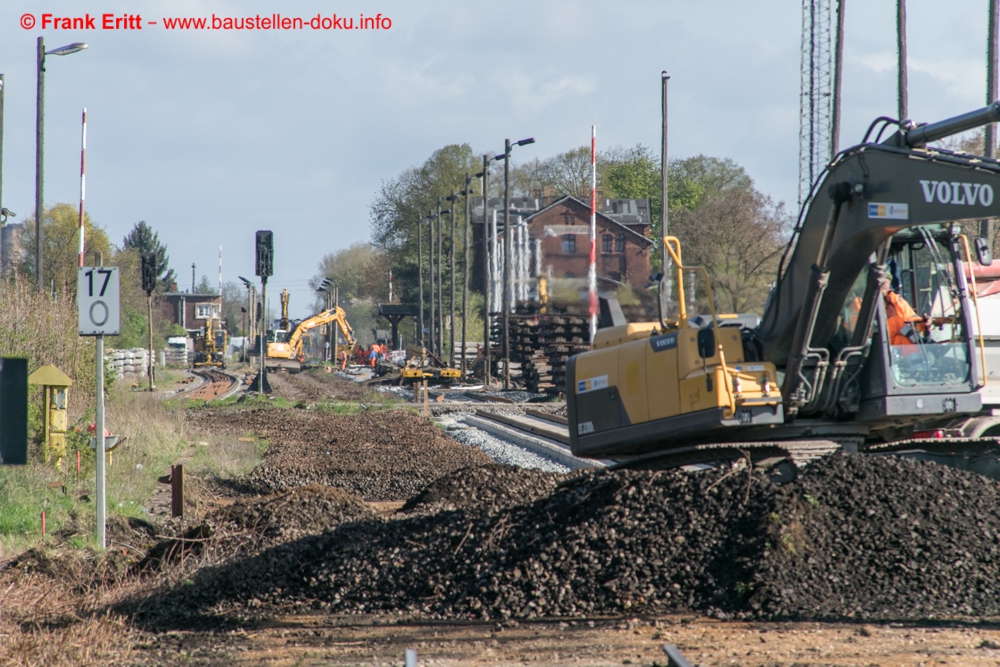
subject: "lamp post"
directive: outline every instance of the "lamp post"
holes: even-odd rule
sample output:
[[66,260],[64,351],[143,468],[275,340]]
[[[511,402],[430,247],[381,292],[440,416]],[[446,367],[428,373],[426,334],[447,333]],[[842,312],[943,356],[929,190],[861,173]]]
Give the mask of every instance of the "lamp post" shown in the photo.
[[436,297],[435,293],[434,254],[434,250],[435,244],[434,240],[435,220],[439,217],[440,211],[440,199],[439,199],[434,210],[428,215],[429,233],[429,297],[429,339],[427,348],[436,353],[436,316],[435,305]]
[[462,319],[462,343],[461,366],[461,376],[464,380],[466,372],[467,326],[469,279],[470,227],[470,183],[474,180],[483,176],[483,171],[472,176],[466,174],[464,188],[460,194],[464,195],[465,213],[463,230],[464,252],[463,267],[464,265],[463,278]]
[[437,261],[437,300],[438,304],[437,315],[437,336],[435,340],[437,354],[443,358],[444,352],[443,280],[443,228],[441,220],[441,215],[446,215],[451,213],[450,209],[440,209],[442,199],[439,199],[437,205]]
[[491,289],[489,215],[489,163],[496,160],[485,153],[483,156],[482,187],[483,201],[484,205],[482,250],[483,268],[484,322],[484,386],[489,388],[491,376],[491,348],[490,313]]
[[[329,284],[329,280],[325,278],[316,292],[323,295],[323,311],[329,310],[330,296],[327,285]],[[328,324],[324,343],[326,344],[322,348],[322,357],[324,362],[329,361],[329,355],[328,350],[330,343],[330,338],[329,334],[332,327]]]
[[[256,294],[256,286],[250,281],[242,276],[238,276],[247,289],[247,325],[244,330],[244,335],[253,342],[257,331],[257,320],[258,312]],[[246,351],[246,345],[244,345],[243,361],[249,362],[249,355]],[[257,349],[256,344],[251,349]]]
[[424,295],[423,266],[422,253],[423,255],[422,225],[430,216],[424,216],[419,219],[417,223],[418,241],[418,291],[419,295],[418,314],[418,320],[419,332],[417,338],[417,344],[421,347],[425,347],[424,328],[425,324],[424,315]]
[[78,52],[88,48],[88,44],[80,42],[74,43],[45,52],[43,37],[39,36],[37,40],[37,84],[36,107],[36,194],[35,217],[35,258],[36,290],[41,292],[43,283],[42,244],[43,182],[44,109],[44,89],[45,55],[56,55],[63,56]]
[[510,354],[509,325],[511,290],[511,263],[512,247],[509,199],[509,160],[511,151],[514,146],[521,146],[535,143],[533,138],[528,138],[512,143],[509,139],[505,139],[505,152],[494,159],[504,159],[504,265],[502,310],[503,314],[503,326],[502,337],[503,343],[504,365],[503,377],[505,390],[510,389]]
[[449,366],[454,366],[455,348],[455,308],[456,286],[455,273],[456,265],[455,258],[457,203],[458,195],[453,191],[451,195],[446,198],[451,204],[450,212],[451,216],[450,270],[451,274],[450,313],[449,342],[449,353],[451,362]]
[[[335,300],[339,297],[339,285],[329,278],[324,278],[317,291],[325,294],[324,306],[324,310],[328,310],[335,309],[338,305]],[[329,322],[327,332],[327,341],[329,344],[330,355],[328,360],[326,357],[326,351],[324,348],[324,361],[329,361],[336,364],[338,360],[338,339],[336,330],[333,324]]]

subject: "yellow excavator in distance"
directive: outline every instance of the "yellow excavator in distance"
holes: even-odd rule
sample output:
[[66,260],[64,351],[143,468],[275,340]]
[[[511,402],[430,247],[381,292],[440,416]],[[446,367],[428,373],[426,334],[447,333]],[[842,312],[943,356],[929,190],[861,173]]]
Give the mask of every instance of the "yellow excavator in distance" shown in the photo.
[[300,371],[305,358],[303,351],[303,336],[308,332],[317,327],[325,324],[336,325],[346,342],[349,354],[356,345],[356,337],[343,309],[338,306],[332,309],[323,311],[300,322],[288,337],[287,342],[275,341],[268,341],[267,345],[265,365],[269,369],[284,369],[292,371]]
[[195,337],[195,354],[192,367],[196,368],[206,366],[213,366],[225,369],[225,351],[228,344],[228,332],[220,325],[217,330],[213,326],[214,320],[208,318],[202,334]]

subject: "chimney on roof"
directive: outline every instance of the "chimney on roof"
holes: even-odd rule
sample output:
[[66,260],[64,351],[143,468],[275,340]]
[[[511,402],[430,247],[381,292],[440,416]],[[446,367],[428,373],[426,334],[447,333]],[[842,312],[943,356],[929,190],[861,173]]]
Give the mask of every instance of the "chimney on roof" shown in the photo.
[[170,291],[173,292],[177,292],[178,290],[178,286],[176,282],[172,282],[170,286]]

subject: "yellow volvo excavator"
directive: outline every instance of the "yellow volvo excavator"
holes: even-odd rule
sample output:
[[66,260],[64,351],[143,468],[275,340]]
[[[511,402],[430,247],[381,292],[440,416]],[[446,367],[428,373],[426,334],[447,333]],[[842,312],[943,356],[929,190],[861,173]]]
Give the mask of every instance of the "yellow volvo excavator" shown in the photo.
[[303,352],[303,336],[316,327],[326,324],[335,325],[346,342],[349,354],[356,345],[356,337],[343,309],[336,307],[317,314],[300,322],[285,340],[267,341],[265,366],[270,369],[284,369],[294,371],[300,371],[305,358]]
[[[567,367],[567,402],[572,452],[576,455],[657,467],[735,459],[803,461],[839,449],[874,453],[901,452],[972,468],[974,459],[992,459],[987,474],[999,471],[996,439],[972,437],[962,426],[981,410],[979,354],[973,335],[978,317],[970,245],[957,222],[1000,217],[1000,160],[931,147],[930,143],[1000,119],[999,101],[983,109],[930,125],[902,124],[886,142],[865,142],[839,153],[818,181],[802,210],[761,319],[749,326],[743,319],[717,315],[692,317],[684,310],[683,276],[700,269],[685,266],[677,238],[663,238],[675,272],[679,316],[667,318],[666,277],[661,279],[661,316],[658,322],[622,324],[597,331],[592,350],[570,358]],[[914,317],[900,329],[892,303],[909,302]],[[983,265],[992,262],[986,241],[976,239],[976,254]],[[714,303],[709,284],[707,304]]]

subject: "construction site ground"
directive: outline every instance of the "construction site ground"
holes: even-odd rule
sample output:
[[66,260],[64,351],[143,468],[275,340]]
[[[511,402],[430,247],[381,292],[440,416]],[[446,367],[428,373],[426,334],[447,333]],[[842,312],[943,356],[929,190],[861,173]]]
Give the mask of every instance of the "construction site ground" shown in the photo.
[[[882,623],[863,618],[833,623],[718,620],[693,613],[541,616],[532,619],[450,620],[414,613],[373,613],[312,612],[293,606],[270,606],[267,600],[243,621],[208,629],[124,614],[118,651],[113,640],[101,654],[78,664],[162,665],[403,665],[405,649],[416,649],[420,665],[668,665],[662,645],[675,644],[693,664],[781,666],[828,665],[1000,665],[1000,626],[993,617]],[[295,406],[281,409],[198,408],[188,411],[190,439],[206,442],[252,436],[282,443],[281,452],[238,483],[226,484],[216,480],[190,480],[185,525],[169,524],[162,498],[149,509],[158,537],[196,525],[206,516],[216,516],[217,525],[252,525],[253,545],[241,531],[219,532],[213,548],[187,558],[202,558],[204,570],[224,571],[226,560],[240,554],[254,554],[311,533],[310,522],[325,512],[337,519],[393,514],[441,476],[490,462],[481,451],[457,443],[414,413],[316,410],[314,405],[334,400],[368,405],[379,401],[376,389],[327,373],[272,374],[273,395],[284,397]],[[114,587],[91,586],[81,595],[75,559],[61,560],[56,547],[54,555],[24,558],[20,566],[0,572],[0,590],[47,581],[47,597],[72,599],[84,595],[76,614],[37,618],[45,637],[64,632],[93,610],[136,609],[116,602],[129,598],[164,607],[185,604],[172,587],[212,585],[212,577],[187,573],[180,579],[166,564],[131,583],[117,575]],[[163,542],[120,527],[111,532],[131,548],[111,551],[121,573],[134,566],[137,553],[151,554]],[[267,514],[271,498],[284,498],[288,507]],[[0,664],[16,664],[3,656],[4,637],[0,636]]]

